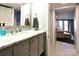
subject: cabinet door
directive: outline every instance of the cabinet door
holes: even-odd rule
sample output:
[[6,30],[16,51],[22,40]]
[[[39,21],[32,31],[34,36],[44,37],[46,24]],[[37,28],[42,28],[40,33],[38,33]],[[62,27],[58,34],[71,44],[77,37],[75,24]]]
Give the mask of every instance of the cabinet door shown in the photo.
[[28,41],[24,41],[20,43],[19,41],[19,45],[18,43],[14,48],[14,55],[19,56],[29,56],[29,41],[27,40]]
[[6,49],[7,48],[3,49],[4,50],[0,51],[0,56],[12,56],[12,48],[8,48]]
[[38,56],[38,37],[33,37],[32,39],[31,37],[30,44],[30,55],[33,56]]
[[39,34],[39,55],[41,55],[44,50],[44,43],[43,38],[43,34]]

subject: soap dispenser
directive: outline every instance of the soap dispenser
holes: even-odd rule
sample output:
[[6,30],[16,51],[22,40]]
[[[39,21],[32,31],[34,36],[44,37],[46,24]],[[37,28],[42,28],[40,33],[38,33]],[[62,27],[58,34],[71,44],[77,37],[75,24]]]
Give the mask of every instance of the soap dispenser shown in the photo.
[[33,19],[33,27],[35,30],[39,30],[39,26],[38,22],[37,13],[35,13],[35,17]]
[[29,19],[28,14],[25,19],[25,26],[28,25],[29,25]]

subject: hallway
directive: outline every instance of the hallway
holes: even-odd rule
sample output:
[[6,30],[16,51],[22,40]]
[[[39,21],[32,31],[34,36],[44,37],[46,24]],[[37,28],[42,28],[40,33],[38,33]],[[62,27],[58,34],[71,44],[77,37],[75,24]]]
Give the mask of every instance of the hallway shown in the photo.
[[62,42],[58,41],[56,43],[56,48],[54,52],[55,52],[54,55],[55,56],[78,56],[78,55],[75,49],[74,45]]

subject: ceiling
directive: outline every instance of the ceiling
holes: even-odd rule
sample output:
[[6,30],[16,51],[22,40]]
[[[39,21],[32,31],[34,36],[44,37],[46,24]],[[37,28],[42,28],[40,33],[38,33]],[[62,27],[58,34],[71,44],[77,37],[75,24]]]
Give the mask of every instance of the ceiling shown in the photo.
[[[50,9],[57,8],[65,7],[68,6],[72,6],[76,4],[74,3],[50,3]],[[20,11],[21,7],[21,3],[0,3],[1,5],[5,5],[11,7],[15,9],[19,9]]]
[[68,12],[66,13],[70,12],[74,12],[75,10],[75,8],[74,7],[70,7],[70,8],[59,9],[55,11],[58,13],[65,13]]
[[75,7],[72,7],[76,5],[75,3],[50,3],[50,10],[55,9],[57,13],[63,13],[74,12],[75,11]]
[[74,3],[50,3],[50,9],[63,8],[61,7],[73,6],[76,4]]
[[21,8],[21,3],[0,3],[2,5],[8,6],[13,8],[16,9],[20,10]]

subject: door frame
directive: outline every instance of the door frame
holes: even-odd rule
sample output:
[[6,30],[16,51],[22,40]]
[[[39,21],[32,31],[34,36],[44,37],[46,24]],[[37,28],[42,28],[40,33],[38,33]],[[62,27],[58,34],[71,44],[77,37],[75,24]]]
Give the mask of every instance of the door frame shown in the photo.
[[[56,43],[56,24],[55,26],[56,22],[55,20],[56,16],[55,14],[56,12],[54,11],[61,9],[73,7],[77,7],[75,6],[67,6],[65,7],[64,7],[53,9],[50,10],[48,16],[49,17],[48,24],[48,29],[49,27],[48,32],[49,32],[48,35],[49,39],[50,37],[50,55],[53,55],[54,50],[52,53],[51,50],[53,50],[53,47],[55,47]],[[51,17],[52,14],[53,17]],[[53,24],[53,25],[52,26],[52,24]],[[51,30],[51,28],[52,28],[52,29]],[[53,33],[53,34],[52,35],[52,33]],[[76,40],[75,41],[76,43]],[[52,44],[54,45],[51,45]],[[75,45],[76,47],[76,44]],[[51,47],[52,47],[52,48],[51,48]]]

